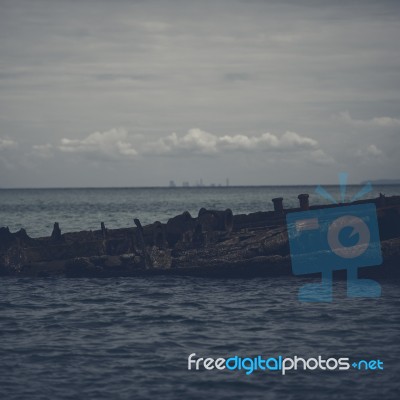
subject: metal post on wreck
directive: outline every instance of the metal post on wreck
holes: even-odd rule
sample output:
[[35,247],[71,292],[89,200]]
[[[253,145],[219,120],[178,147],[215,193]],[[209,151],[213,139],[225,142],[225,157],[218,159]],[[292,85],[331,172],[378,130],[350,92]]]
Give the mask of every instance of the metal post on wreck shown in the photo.
[[277,198],[273,198],[272,200],[274,207],[274,211],[278,213],[282,213],[284,209],[283,206],[283,197],[279,197]]
[[55,240],[60,240],[62,236],[61,235],[61,230],[58,222],[55,222],[54,225],[53,230],[51,236],[52,239]]
[[107,235],[107,230],[105,226],[104,222],[101,222],[101,228],[103,239],[106,239]]
[[299,194],[298,196],[300,208],[304,211],[309,210],[309,194]]

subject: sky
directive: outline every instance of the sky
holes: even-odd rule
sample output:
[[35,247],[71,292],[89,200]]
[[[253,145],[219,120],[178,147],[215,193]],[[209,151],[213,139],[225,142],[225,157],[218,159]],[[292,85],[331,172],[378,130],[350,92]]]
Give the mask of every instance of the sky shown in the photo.
[[347,172],[351,183],[384,178],[399,179],[400,125],[400,1],[341,0],[331,1],[301,0],[146,0],[57,0],[0,0],[0,187],[72,187],[165,186],[173,179],[179,186],[185,181],[224,184],[228,177],[231,185],[275,185],[337,183],[337,173]]

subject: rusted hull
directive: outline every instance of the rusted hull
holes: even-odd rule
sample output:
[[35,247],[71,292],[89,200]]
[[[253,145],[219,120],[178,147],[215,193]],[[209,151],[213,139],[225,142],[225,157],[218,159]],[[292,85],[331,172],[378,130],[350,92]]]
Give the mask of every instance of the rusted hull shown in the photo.
[[[187,212],[170,219],[165,225],[159,222],[142,227],[139,220],[135,220],[136,227],[119,229],[108,229],[101,222],[101,229],[94,231],[86,231],[62,234],[59,226],[56,223],[52,235],[44,238],[30,238],[23,229],[13,234],[6,228],[0,228],[0,275],[25,276],[107,277],[120,276],[184,275],[210,277],[291,276],[291,264],[285,219],[286,213],[299,211],[299,209],[283,210],[278,200],[276,211],[252,213],[247,215],[233,215],[231,210],[219,211],[201,209],[198,216],[194,218]],[[360,275],[375,278],[392,278],[399,277],[400,245],[400,196],[355,202],[375,202],[377,209],[383,259],[383,266],[360,269]],[[311,206],[310,209],[338,206],[319,207]],[[304,208],[304,197],[301,197],[302,204]],[[344,275],[339,272],[337,276]]]

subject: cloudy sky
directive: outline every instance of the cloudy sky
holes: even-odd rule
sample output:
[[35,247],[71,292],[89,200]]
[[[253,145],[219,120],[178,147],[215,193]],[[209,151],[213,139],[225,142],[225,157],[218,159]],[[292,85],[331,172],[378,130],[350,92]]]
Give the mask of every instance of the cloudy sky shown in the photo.
[[0,0],[0,187],[155,186],[168,184],[170,180],[195,182],[202,178],[205,183],[224,183],[227,177],[232,184],[296,184],[335,183],[338,172],[347,171],[351,182],[383,178],[399,178],[400,124],[400,1],[232,0],[130,0],[58,0]]

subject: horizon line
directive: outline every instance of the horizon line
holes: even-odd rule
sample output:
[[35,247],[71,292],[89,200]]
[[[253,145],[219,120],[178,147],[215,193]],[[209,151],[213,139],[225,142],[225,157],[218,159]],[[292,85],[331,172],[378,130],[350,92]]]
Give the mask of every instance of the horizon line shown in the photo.
[[[33,187],[0,187],[0,190],[60,190],[79,189],[77,190],[86,189],[172,189],[170,190],[179,189],[215,189],[238,188],[273,187],[316,187],[318,184],[260,184],[262,185],[253,184],[251,185],[228,185],[230,186],[223,185],[217,186],[219,185],[187,186],[167,186],[169,185],[161,186],[63,186]],[[376,182],[375,185],[394,186],[400,185],[400,182],[388,182],[382,183]],[[364,181],[359,183],[350,183],[346,186],[362,186],[368,181]],[[341,186],[337,183],[333,184],[331,183],[319,183],[318,185],[329,186]],[[372,183],[375,181],[370,181]]]

